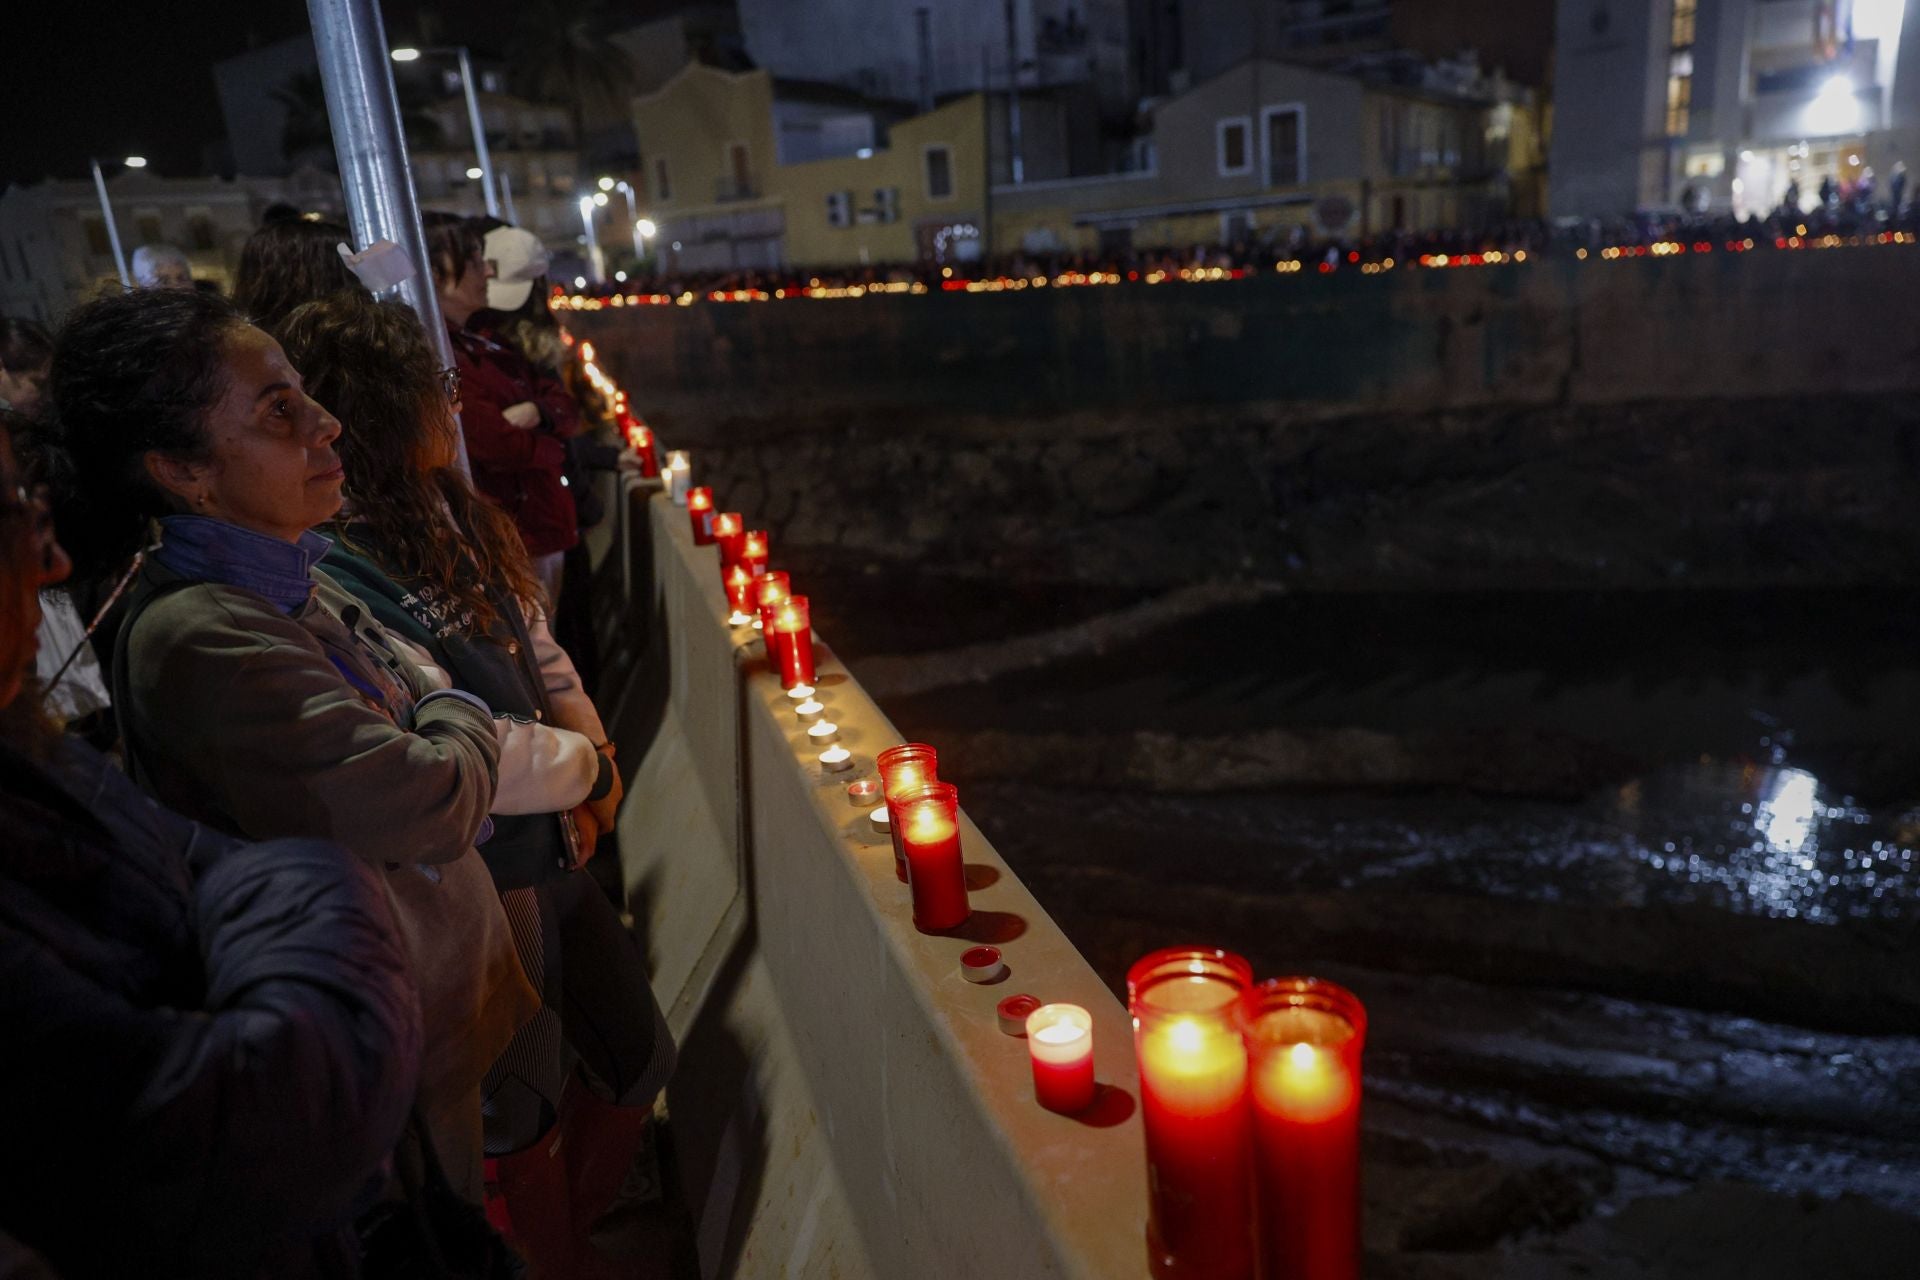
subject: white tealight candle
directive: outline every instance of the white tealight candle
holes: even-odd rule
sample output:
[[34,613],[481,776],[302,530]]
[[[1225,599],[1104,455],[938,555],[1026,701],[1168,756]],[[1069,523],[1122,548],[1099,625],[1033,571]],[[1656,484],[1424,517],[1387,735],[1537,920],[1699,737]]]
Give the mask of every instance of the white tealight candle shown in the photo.
[[838,727],[836,723],[824,720],[819,720],[809,726],[807,731],[810,741],[817,745],[823,745],[838,741]]
[[809,723],[819,720],[824,712],[824,705],[818,701],[810,698],[796,706],[794,710],[798,720],[804,723]]
[[890,821],[890,812],[887,806],[883,804],[869,812],[868,819],[870,828],[875,834],[889,835],[891,830]]
[[796,702],[812,699],[816,691],[813,686],[800,684],[786,691],[786,696]]
[[729,617],[729,626],[735,628],[742,628],[755,621],[753,617],[735,610]]
[[823,768],[831,772],[844,771],[852,767],[852,756],[850,751],[843,746],[835,745],[820,753],[818,759]]

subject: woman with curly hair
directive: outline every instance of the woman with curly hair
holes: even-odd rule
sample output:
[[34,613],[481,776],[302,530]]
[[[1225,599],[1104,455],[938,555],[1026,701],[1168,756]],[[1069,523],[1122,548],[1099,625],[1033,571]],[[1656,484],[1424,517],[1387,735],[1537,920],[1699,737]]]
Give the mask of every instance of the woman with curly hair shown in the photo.
[[427,649],[455,681],[501,711],[583,734],[603,752],[601,784],[579,808],[503,820],[482,852],[502,894],[524,965],[542,991],[545,1006],[489,1072],[484,1100],[491,1181],[506,1203],[514,1237],[542,1275],[599,1275],[587,1236],[645,1139],[651,1103],[673,1067],[674,1047],[649,985],[644,956],[583,864],[611,825],[621,796],[611,742],[570,661],[550,636],[540,587],[513,522],[475,491],[455,465],[457,382],[440,370],[417,318],[404,307],[341,294],[297,309],[281,329],[289,356],[308,373],[308,390],[349,424],[340,444],[348,499],[324,564],[391,629]]

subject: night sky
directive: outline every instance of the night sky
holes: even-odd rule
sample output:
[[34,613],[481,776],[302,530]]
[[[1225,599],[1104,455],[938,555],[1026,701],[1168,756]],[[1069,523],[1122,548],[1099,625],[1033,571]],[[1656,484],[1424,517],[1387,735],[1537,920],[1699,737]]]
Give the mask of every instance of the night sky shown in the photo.
[[[159,175],[193,175],[204,170],[203,151],[225,135],[211,69],[213,62],[308,29],[305,0],[190,0],[180,3],[140,0],[19,0],[8,5],[0,99],[6,106],[0,130],[0,186],[49,176],[83,177],[89,155],[116,158],[137,150],[148,157]],[[525,0],[471,0],[439,5],[390,0],[383,6],[390,36],[397,42],[409,39],[421,12],[443,11],[443,39],[484,48],[502,47],[515,15],[533,6]],[[639,21],[667,5],[660,0],[624,0],[605,7]]]

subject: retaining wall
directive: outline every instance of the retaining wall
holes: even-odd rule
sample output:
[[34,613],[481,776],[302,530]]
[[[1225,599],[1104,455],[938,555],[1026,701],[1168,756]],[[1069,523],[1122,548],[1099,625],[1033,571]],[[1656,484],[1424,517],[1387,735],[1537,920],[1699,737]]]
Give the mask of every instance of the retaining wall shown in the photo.
[[1557,257],[1518,265],[1361,275],[1356,269],[1234,282],[1027,289],[1016,293],[891,295],[852,299],[622,308],[571,314],[568,325],[595,341],[612,373],[681,436],[724,420],[880,410],[1033,414],[1082,409],[1270,403],[1360,409],[1742,397],[1913,389],[1920,381],[1920,328],[1907,321],[1920,283],[1920,246],[1892,245],[1604,262]]
[[[1123,1009],[971,822],[961,822],[975,915],[956,937],[919,934],[886,837],[874,836],[844,791],[898,735],[816,633],[819,696],[857,760],[854,772],[824,775],[776,680],[763,669],[756,632],[728,628],[714,547],[693,547],[685,513],[644,488],[627,492],[597,546],[599,598],[623,593],[629,612],[606,627],[612,734],[631,750],[646,743],[618,825],[623,883],[682,1054],[667,1095],[678,1164],[698,1226],[702,1275],[900,1279],[1070,1276],[1086,1280],[1145,1275],[1146,1183],[1129,1022]],[[1110,1088],[1090,1119],[1060,1118],[1034,1104],[1025,1042],[997,1030],[996,1002],[1015,991],[1085,1005],[1094,1015],[1098,1078]],[[1000,985],[974,986],[959,977],[958,956],[980,940],[1000,945],[1012,974]]]

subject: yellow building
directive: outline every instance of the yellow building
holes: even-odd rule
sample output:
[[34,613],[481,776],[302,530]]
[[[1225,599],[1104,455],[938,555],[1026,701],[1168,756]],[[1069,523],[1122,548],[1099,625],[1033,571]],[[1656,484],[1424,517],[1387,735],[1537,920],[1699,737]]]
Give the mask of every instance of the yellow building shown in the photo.
[[697,272],[968,260],[978,256],[985,224],[987,186],[986,117],[979,95],[960,98],[923,115],[896,119],[842,90],[777,82],[766,71],[731,72],[695,63],[632,104],[662,271]]

